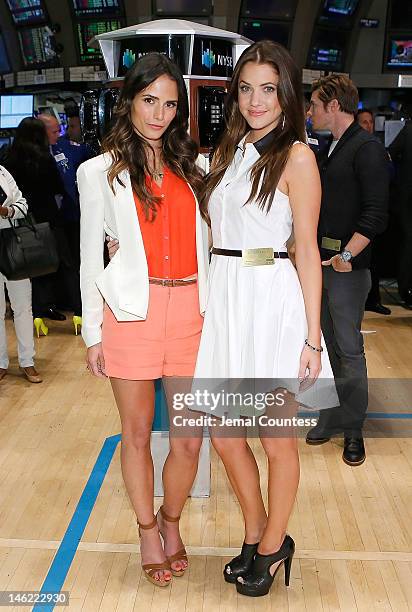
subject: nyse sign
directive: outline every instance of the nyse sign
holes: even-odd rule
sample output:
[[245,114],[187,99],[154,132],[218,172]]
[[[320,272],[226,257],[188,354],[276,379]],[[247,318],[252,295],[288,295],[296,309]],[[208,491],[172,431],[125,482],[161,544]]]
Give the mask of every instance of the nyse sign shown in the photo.
[[193,55],[192,70],[192,75],[231,77],[233,72],[233,59],[232,42],[228,40],[195,36]]

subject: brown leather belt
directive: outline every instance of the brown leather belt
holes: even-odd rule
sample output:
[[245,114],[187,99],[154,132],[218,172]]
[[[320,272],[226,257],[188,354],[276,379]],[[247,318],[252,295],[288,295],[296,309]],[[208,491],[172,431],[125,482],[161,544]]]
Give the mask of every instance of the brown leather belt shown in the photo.
[[193,284],[197,282],[197,278],[184,280],[185,279],[163,279],[149,278],[149,283],[152,284],[160,285],[166,287],[170,287],[183,286]]
[[[219,255],[227,256],[242,257],[242,251],[240,250],[222,249],[213,247],[211,250],[212,254]],[[274,255],[273,253],[274,258],[279,258],[284,259],[289,258],[288,253],[286,252],[274,252]]]

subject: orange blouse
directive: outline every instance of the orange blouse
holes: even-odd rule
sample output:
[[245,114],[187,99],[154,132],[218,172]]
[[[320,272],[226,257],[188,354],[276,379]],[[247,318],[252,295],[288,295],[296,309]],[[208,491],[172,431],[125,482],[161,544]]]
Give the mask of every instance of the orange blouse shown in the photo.
[[196,236],[196,203],[195,198],[188,184],[165,167],[163,180],[160,188],[154,180],[149,181],[149,185],[154,195],[162,199],[154,221],[147,220],[142,206],[135,192],[134,197],[147,260],[149,277],[177,279],[188,277],[197,274]]

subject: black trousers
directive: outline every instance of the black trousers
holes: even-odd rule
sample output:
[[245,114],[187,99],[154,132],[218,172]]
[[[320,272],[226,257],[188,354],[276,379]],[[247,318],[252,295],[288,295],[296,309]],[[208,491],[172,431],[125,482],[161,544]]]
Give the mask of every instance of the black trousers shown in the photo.
[[365,269],[344,273],[334,271],[332,267],[323,268],[323,284],[321,318],[322,330],[335,379],[340,406],[321,411],[318,425],[329,435],[342,432],[347,436],[358,437],[361,433],[368,404],[368,386],[366,362],[361,327],[366,299],[371,286],[370,270]]
[[403,298],[406,292],[410,289],[412,289],[412,195],[408,198],[404,198],[400,205],[400,251],[398,275],[398,288],[400,296]]
[[[58,246],[60,265],[56,273],[32,279],[32,295],[33,317],[42,317],[46,313],[47,309],[57,304],[62,305],[73,311],[77,315],[81,316],[82,311],[80,290],[79,267],[79,257],[76,239],[74,237],[72,245],[64,227],[60,227],[53,228]],[[73,235],[77,236],[75,230]]]

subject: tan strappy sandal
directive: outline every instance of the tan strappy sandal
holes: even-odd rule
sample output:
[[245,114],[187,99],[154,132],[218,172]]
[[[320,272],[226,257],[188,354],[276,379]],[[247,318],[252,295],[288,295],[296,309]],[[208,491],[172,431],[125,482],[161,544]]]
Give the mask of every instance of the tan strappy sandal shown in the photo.
[[[152,563],[142,564],[142,568],[144,571],[145,576],[149,582],[159,587],[165,587],[170,585],[171,580],[162,579],[158,580],[154,577],[155,573],[160,570],[168,570],[172,572],[169,561],[167,560],[162,563]],[[148,530],[153,528],[157,523],[157,517],[154,517],[153,521],[149,524],[142,524],[138,522],[139,532],[140,537],[140,530]]]
[[[188,566],[185,568],[180,570],[176,570],[170,565],[177,561],[186,561],[188,564],[188,559],[186,551],[184,547],[178,551],[174,554],[166,558],[169,565],[170,571],[172,572],[173,576],[178,577],[183,576]],[[176,517],[170,517],[164,510],[162,505],[159,509],[163,519],[169,522],[177,522],[180,520],[180,516]]]

